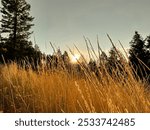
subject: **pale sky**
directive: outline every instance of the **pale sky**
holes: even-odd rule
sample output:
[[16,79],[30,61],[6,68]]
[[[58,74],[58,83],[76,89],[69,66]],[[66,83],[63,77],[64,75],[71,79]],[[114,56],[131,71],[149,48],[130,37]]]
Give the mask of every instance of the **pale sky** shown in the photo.
[[[101,47],[105,50],[111,49],[111,45],[106,35],[108,33],[116,44],[118,44],[118,39],[122,42],[125,48],[129,48],[129,44],[134,34],[135,30],[140,31],[138,32],[142,34],[143,38],[150,34],[150,0],[27,0],[31,5],[31,13],[35,18],[34,22],[35,26],[33,28],[34,33],[37,43],[42,51],[47,53],[51,53],[53,51],[49,45],[49,41],[50,41],[60,48],[63,51],[68,50],[67,45],[71,48],[73,47],[73,44],[75,44],[84,52],[86,49],[85,43],[83,37],[84,36],[88,37],[92,42],[95,49],[97,45],[96,42],[96,37],[98,34],[101,45]],[[32,38],[33,40],[33,35]]]

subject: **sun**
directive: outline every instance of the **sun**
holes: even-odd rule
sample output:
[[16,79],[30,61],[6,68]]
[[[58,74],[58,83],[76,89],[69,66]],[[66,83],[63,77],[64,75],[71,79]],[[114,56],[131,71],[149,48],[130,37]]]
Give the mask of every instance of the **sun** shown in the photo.
[[77,63],[81,56],[79,54],[75,54],[71,56],[71,62],[73,63]]

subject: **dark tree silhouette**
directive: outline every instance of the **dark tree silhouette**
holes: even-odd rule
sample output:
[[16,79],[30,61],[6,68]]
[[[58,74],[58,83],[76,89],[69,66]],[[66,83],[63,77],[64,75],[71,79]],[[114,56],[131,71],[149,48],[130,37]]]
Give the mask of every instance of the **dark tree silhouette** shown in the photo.
[[[146,61],[145,62],[146,62],[146,66],[148,66],[146,67],[146,72],[147,72],[147,80],[148,80],[148,82],[150,83],[150,35],[146,38]],[[147,68],[148,67],[148,68]]]
[[113,74],[117,76],[118,75],[119,77],[120,74],[124,74],[123,73],[124,68],[123,61],[125,61],[125,60],[122,54],[117,48],[113,47],[109,52],[109,57],[108,55],[106,66],[107,70],[110,74],[111,76]]
[[1,0],[2,6],[1,11],[2,15],[1,26],[0,32],[1,30],[1,47],[3,44],[3,49],[6,50],[3,54],[6,59],[13,60],[18,60],[22,59],[27,56],[31,56],[33,54],[34,50],[34,49],[32,46],[32,44],[30,40],[29,42],[30,34],[32,34],[32,32],[30,30],[33,25],[32,22],[34,18],[31,16],[30,15],[30,8],[31,6],[24,0]]
[[150,37],[149,35],[146,39],[146,56],[147,62],[147,66],[150,67]]
[[129,51],[130,56],[129,57],[130,62],[133,67],[136,74],[138,74],[138,75],[141,79],[145,79],[147,77],[147,73],[145,65],[147,66],[147,62],[148,58],[147,60],[148,55],[146,54],[145,43],[145,39],[144,41],[140,34],[136,31],[134,37],[133,35],[133,39],[130,43],[131,47]]
[[110,52],[109,50],[109,55],[107,59],[107,67],[108,71],[112,73],[113,70],[117,68],[117,64],[119,59],[118,60],[118,56],[116,52],[115,48],[111,48]]

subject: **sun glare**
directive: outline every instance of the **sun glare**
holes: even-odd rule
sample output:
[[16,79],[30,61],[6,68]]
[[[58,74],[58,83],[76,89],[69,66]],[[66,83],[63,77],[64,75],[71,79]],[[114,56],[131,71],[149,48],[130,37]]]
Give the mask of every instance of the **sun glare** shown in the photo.
[[71,56],[71,62],[73,63],[77,63],[80,58],[80,55],[79,54],[75,54]]

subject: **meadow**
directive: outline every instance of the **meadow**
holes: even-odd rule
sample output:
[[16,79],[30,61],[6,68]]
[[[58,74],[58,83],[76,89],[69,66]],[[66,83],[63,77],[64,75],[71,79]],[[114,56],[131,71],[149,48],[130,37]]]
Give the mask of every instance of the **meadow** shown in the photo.
[[78,74],[73,68],[69,73],[66,69],[54,69],[53,71],[47,68],[40,67],[36,72],[30,66],[27,70],[25,67],[21,67],[16,63],[13,62],[9,64],[1,65],[0,68],[0,105],[1,111],[6,112],[35,113],[80,113],[141,113],[145,113],[150,112],[150,96],[149,85],[144,81],[137,77],[135,79],[135,75],[132,68],[128,63],[126,59],[122,59],[123,65],[121,71],[118,64],[116,69],[112,70],[113,73],[110,75],[105,64],[101,63],[101,70],[100,68],[98,77],[94,72],[90,70],[86,64],[77,63],[80,67],[82,71],[82,75]]

